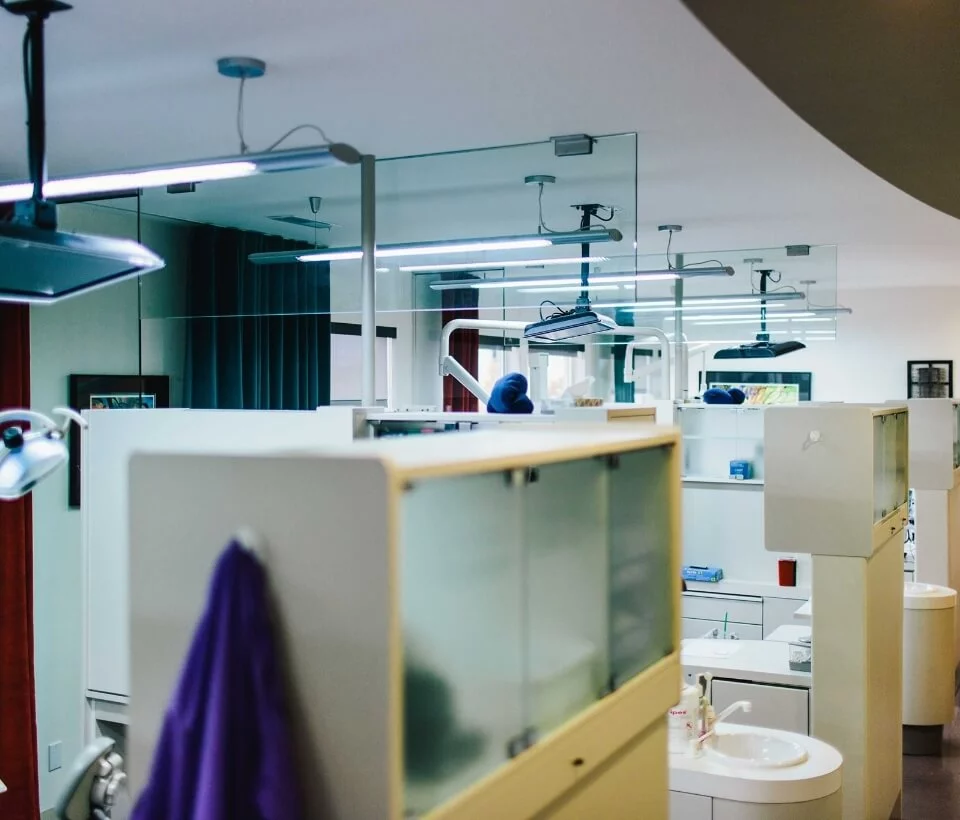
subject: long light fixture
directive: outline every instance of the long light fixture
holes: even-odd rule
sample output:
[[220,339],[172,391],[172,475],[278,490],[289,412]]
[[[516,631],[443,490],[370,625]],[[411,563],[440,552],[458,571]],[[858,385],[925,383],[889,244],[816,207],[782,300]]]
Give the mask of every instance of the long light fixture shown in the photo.
[[[430,289],[438,291],[464,289],[493,289],[561,287],[578,283],[582,280],[577,277],[530,277],[521,279],[492,279],[488,280],[466,279],[443,282],[430,282]],[[733,269],[725,267],[677,270],[671,269],[644,271],[637,271],[633,273],[592,275],[589,281],[594,284],[608,284],[674,280],[691,276],[726,276],[733,275]]]
[[426,272],[440,272],[461,271],[465,272],[494,270],[514,268],[524,268],[554,266],[571,264],[598,263],[609,261],[608,257],[600,256],[590,256],[586,257],[564,257],[521,260],[472,262],[414,265],[401,265],[398,269],[403,272],[421,273]]
[[[761,303],[761,296],[752,294],[723,294],[712,296],[684,296],[679,310],[683,311],[694,309],[699,310],[706,306],[734,305],[744,307]],[[646,300],[633,308],[631,312],[651,312],[657,310],[677,311],[676,302],[671,297],[653,300]],[[805,294],[801,292],[783,292],[776,295],[776,305],[786,301],[800,300],[805,298]],[[727,309],[718,307],[717,309]]]
[[[756,318],[744,318],[718,317],[705,321],[701,321],[697,319],[691,319],[690,322],[698,326],[754,325],[760,324],[760,320]],[[830,318],[826,317],[809,317],[799,316],[794,318],[767,318],[767,323],[783,324],[795,322],[802,323],[820,323],[834,321]]]
[[581,285],[572,285],[567,285],[548,287],[517,288],[518,293],[539,294],[565,292],[580,292],[585,290],[591,292],[598,291],[619,291],[622,286],[617,284],[590,284],[585,288]]
[[[361,156],[357,150],[347,144],[335,143],[330,145],[248,154],[232,157],[145,167],[90,175],[74,176],[48,180],[43,187],[44,198],[55,199],[192,183],[196,183],[237,178],[272,172],[302,170],[319,167],[358,164]],[[30,200],[33,186],[29,181],[0,185],[0,204]]]
[[[376,258],[381,259],[425,255],[449,255],[465,253],[543,248],[557,245],[588,244],[603,242],[618,242],[622,240],[622,234],[618,229],[593,228],[577,231],[509,236],[389,244],[379,245],[376,250]],[[252,264],[262,265],[359,260],[363,257],[361,247],[355,246],[346,248],[319,249],[315,251],[296,251],[255,253],[248,256]]]

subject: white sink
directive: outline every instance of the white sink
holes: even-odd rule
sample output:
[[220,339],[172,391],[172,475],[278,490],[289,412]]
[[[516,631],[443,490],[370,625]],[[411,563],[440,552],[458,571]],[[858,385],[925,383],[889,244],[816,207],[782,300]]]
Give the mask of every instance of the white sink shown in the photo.
[[804,763],[808,758],[808,752],[797,743],[757,731],[739,731],[734,733],[719,733],[705,743],[705,754],[715,762],[732,767],[765,768],[786,768]]

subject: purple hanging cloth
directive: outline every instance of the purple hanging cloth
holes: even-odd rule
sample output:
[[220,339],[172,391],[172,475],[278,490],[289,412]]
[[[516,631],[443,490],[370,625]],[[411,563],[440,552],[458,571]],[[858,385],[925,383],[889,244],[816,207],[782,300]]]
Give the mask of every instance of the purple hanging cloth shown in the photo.
[[236,542],[232,542],[218,560],[210,587],[206,609],[196,631],[176,689],[166,713],[160,739],[155,750],[148,784],[138,799],[130,820],[292,820],[303,817],[301,795],[285,705],[284,684],[275,646],[264,570],[256,556]]

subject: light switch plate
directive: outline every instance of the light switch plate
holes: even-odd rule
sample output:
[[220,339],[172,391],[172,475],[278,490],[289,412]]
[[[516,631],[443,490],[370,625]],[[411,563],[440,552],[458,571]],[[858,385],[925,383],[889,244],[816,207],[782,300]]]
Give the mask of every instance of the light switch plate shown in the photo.
[[61,768],[62,764],[61,758],[62,742],[58,741],[48,745],[48,771],[51,772],[55,771]]

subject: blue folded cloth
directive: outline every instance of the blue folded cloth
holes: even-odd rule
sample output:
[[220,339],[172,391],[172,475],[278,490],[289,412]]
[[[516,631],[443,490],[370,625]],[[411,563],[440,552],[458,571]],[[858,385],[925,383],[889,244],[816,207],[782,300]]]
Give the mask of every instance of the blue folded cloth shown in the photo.
[[535,407],[526,394],[528,387],[527,378],[522,374],[515,371],[504,376],[495,383],[486,408],[489,413],[506,414],[532,414]]

